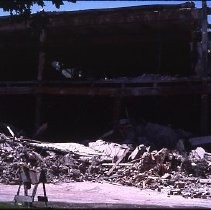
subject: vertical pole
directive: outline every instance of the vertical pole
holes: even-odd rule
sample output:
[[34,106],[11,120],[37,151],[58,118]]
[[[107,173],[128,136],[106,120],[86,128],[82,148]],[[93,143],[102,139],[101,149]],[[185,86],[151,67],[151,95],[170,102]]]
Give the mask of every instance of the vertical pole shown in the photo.
[[158,75],[159,74],[161,73],[161,69],[162,55],[162,44],[163,46],[161,31],[161,27],[160,16],[160,12],[159,12],[158,27],[158,33],[157,37],[158,37],[157,43],[158,47],[157,45],[158,51],[158,59],[157,63],[158,61],[157,68],[158,66],[157,70]]
[[[47,197],[45,185],[44,181],[42,184],[43,184],[43,190],[45,199],[48,198]],[[45,205],[47,208],[47,201],[45,200]]]
[[119,120],[121,115],[122,101],[121,97],[116,97],[115,99],[114,97],[113,108],[113,122],[114,128],[115,128]]
[[[45,64],[45,60],[46,54],[44,50],[44,43],[46,39],[46,32],[44,28],[42,28],[39,39],[40,43],[40,49],[38,57],[38,71],[37,78],[38,82],[41,82],[43,80],[43,76]],[[42,107],[42,97],[39,93],[36,97],[35,108],[35,130],[37,130],[41,124],[42,120],[42,115],[41,111]],[[41,84],[39,84],[39,87],[41,87]]]
[[207,4],[206,0],[202,0],[202,76],[205,76],[205,78],[208,74],[208,64],[207,66],[208,57],[207,52],[208,54],[208,31],[207,33],[208,28],[207,11]]
[[[207,77],[208,75],[208,30],[208,23],[207,16],[208,18],[207,8],[207,4],[206,0],[202,0],[202,75],[200,76]],[[200,118],[201,124],[201,135],[207,135],[208,131],[208,95],[206,94],[202,94],[201,97],[201,114]]]
[[39,39],[40,43],[40,48],[38,60],[38,72],[37,79],[38,81],[42,81],[43,77],[44,68],[45,64],[45,52],[43,48],[45,47],[43,46],[46,39],[46,32],[44,28],[43,28],[40,33],[40,39],[39,37],[40,41]]
[[[28,196],[28,191],[27,186],[24,182],[24,196]],[[29,202],[24,202],[25,207],[26,206],[29,206]]]
[[201,94],[201,114],[200,118],[202,119],[200,119],[201,123],[201,135],[207,135],[208,131],[208,96],[207,94],[203,94],[202,96]]
[[42,96],[39,94],[36,95],[35,108],[35,126],[34,124],[35,128],[35,134],[37,130],[40,126],[42,121],[42,113],[41,115],[42,109]]
[[34,202],[34,199],[37,191],[38,185],[38,183],[36,183],[33,189],[32,194],[32,202]]

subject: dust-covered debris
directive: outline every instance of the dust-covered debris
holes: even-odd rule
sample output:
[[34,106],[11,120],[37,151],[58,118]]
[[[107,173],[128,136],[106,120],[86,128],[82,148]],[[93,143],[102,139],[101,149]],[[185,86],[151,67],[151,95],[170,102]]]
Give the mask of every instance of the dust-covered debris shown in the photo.
[[166,192],[170,195],[180,195],[184,197],[211,199],[211,153],[206,152],[203,148],[199,147],[187,153],[171,150],[164,148],[157,150],[151,150],[150,146],[146,146],[142,144],[134,148],[129,145],[122,145],[113,143],[109,143],[99,139],[95,142],[90,142],[89,146],[73,143],[44,143],[17,138],[8,137],[1,133],[0,150],[0,183],[9,184],[19,184],[18,170],[21,165],[25,164],[31,169],[39,170],[41,167],[47,170],[47,183],[66,182],[80,182],[84,181],[103,182],[113,183],[131,186],[135,186],[141,189],[149,189]]
[[[172,149],[176,149],[183,152],[191,147],[191,142],[187,140],[192,137],[192,133],[179,129],[174,128],[168,125],[162,125],[157,123],[147,122],[143,120],[141,123],[135,123],[128,119],[120,119],[118,123],[114,126],[113,130],[111,130],[103,134],[100,138],[106,141],[115,141],[128,144],[133,143],[137,145],[143,144],[152,148],[157,149],[161,149],[165,147]],[[102,148],[102,144],[106,144],[98,141],[98,145]],[[94,146],[97,147],[96,143]]]

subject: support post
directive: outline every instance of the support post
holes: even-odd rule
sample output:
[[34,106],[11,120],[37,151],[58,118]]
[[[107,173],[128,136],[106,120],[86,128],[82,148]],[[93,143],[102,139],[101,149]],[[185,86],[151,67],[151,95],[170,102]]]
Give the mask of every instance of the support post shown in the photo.
[[207,94],[203,94],[202,96],[201,94],[201,114],[200,118],[202,119],[200,119],[201,123],[201,135],[207,135],[208,133],[208,96]]
[[44,45],[46,38],[46,32],[44,28],[43,28],[40,33],[39,42],[40,40],[40,48],[38,60],[38,72],[37,79],[39,82],[42,81],[43,77],[45,62],[45,56]]
[[207,66],[208,60],[208,33],[207,29],[208,30],[207,9],[207,4],[206,0],[202,0],[202,75],[200,75],[205,77],[208,76],[208,64]]
[[[45,28],[42,28],[41,30],[39,39],[40,43],[40,49],[38,57],[38,71],[37,78],[38,82],[39,82],[41,82],[43,80],[43,76],[45,65],[45,60],[46,54],[44,49],[44,45],[46,38],[46,33]],[[42,95],[38,94],[36,95],[35,110],[35,131],[39,128],[42,122]],[[40,87],[41,85],[41,84],[39,83],[39,84]]]
[[37,130],[40,126],[42,122],[42,97],[39,93],[37,96],[36,94],[35,109],[35,126],[34,124],[35,128],[35,134]]
[[122,102],[122,101],[121,97],[116,97],[118,98],[114,98],[113,107],[113,122],[114,128],[116,127],[121,116]]
[[[44,197],[47,198],[46,190],[44,181],[43,184],[42,182],[43,186]],[[47,200],[45,200],[45,205],[47,208]]]

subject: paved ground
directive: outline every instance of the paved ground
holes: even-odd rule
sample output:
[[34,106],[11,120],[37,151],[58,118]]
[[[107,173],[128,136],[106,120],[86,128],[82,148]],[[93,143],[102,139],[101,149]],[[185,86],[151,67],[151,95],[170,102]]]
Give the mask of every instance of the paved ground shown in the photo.
[[[134,207],[165,207],[169,208],[180,207],[187,208],[185,207],[198,208],[211,208],[211,200],[199,199],[184,198],[181,196],[169,196],[163,192],[158,192],[150,190],[141,190],[137,188],[133,187],[114,185],[107,183],[79,182],[75,183],[49,184],[46,185],[47,194],[49,201],[49,205],[58,204],[58,203],[62,204],[67,207],[99,207],[126,207],[131,207],[131,205]],[[12,202],[17,191],[18,187],[17,185],[4,185],[0,184],[0,202]],[[37,195],[43,195],[42,187],[41,183],[38,188],[38,192]],[[21,194],[23,194],[23,189],[21,189]],[[35,201],[38,200],[36,196]]]

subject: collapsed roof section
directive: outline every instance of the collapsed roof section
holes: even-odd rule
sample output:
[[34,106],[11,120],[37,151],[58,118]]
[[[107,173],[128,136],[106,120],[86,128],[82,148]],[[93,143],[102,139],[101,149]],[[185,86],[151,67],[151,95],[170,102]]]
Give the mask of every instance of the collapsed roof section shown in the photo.
[[[3,69],[1,79],[4,80],[27,80],[36,79],[38,62],[39,40],[38,32],[42,24],[46,27],[47,37],[44,45],[46,53],[46,62],[44,76],[45,79],[57,79],[57,75],[53,75],[50,63],[56,59],[64,63],[69,67],[76,67],[84,71],[86,75],[97,78],[107,75],[111,77],[124,76],[137,76],[146,73],[174,74],[189,75],[194,73],[191,62],[192,56],[191,42],[193,41],[194,34],[200,27],[200,13],[191,2],[177,5],[161,5],[139,6],[123,8],[90,10],[69,12],[64,12],[40,13],[33,15],[29,20],[19,21],[7,16],[0,19],[0,44],[1,50],[0,55],[2,59],[0,68]],[[18,72],[13,69],[19,69]]]

